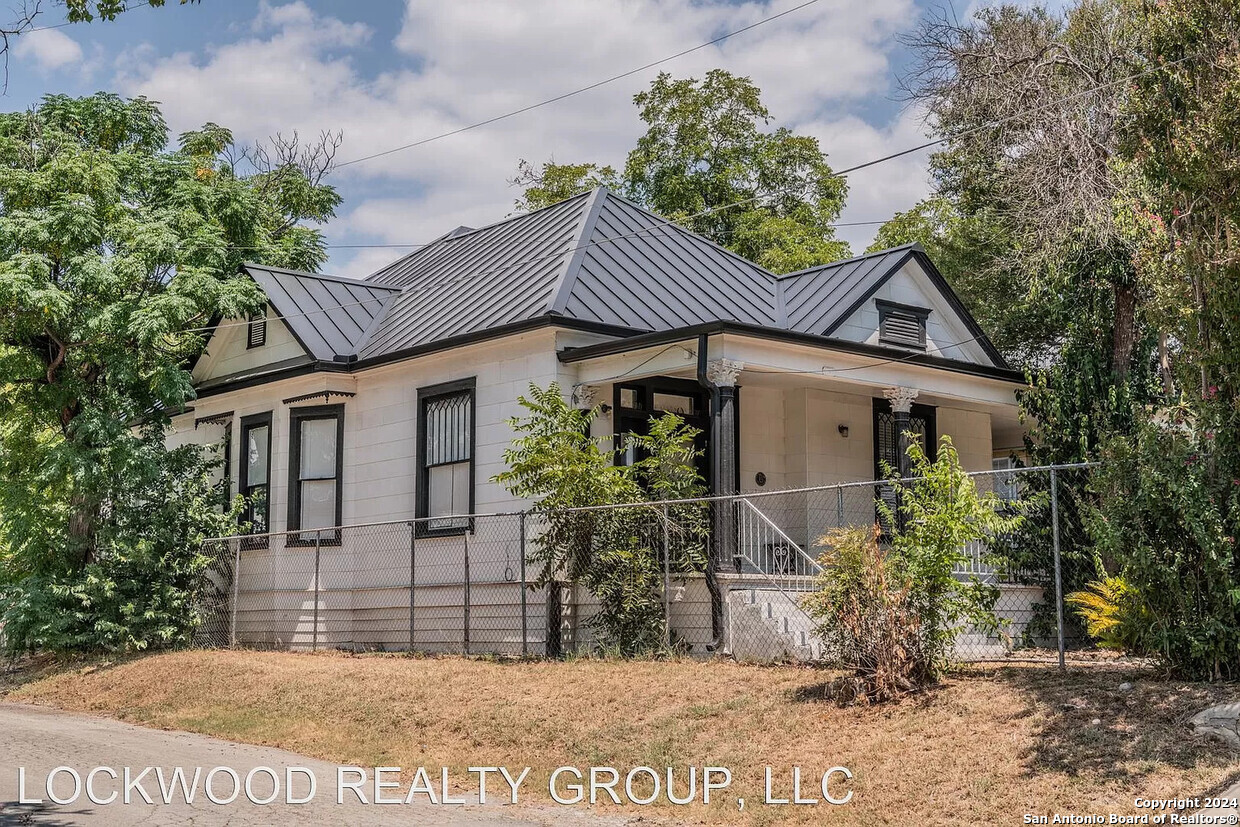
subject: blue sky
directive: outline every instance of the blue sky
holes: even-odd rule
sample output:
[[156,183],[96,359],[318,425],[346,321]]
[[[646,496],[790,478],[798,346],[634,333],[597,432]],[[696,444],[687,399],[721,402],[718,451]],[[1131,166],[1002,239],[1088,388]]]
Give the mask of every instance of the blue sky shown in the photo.
[[[316,135],[323,129],[345,133],[338,159],[348,160],[463,126],[657,60],[797,5],[804,0],[749,2],[662,0],[283,0],[208,0],[186,7],[173,0],[164,9],[137,7],[109,23],[81,24],[24,35],[14,41],[5,111],[25,108],[46,93],[84,94],[102,89],[159,100],[174,134],[209,120],[225,125],[243,142],[256,142],[276,132]],[[489,223],[509,213],[517,193],[508,183],[519,159],[621,163],[642,127],[630,100],[660,69],[652,69],[597,90],[473,131],[340,170],[331,177],[346,201],[326,231],[331,244],[394,244],[429,240],[456,226]],[[896,82],[910,59],[899,40],[929,8],[945,5],[909,0],[822,0],[788,16],[660,67],[680,77],[719,67],[754,77],[778,124],[817,136],[838,169],[924,141],[921,115],[896,101]],[[928,191],[924,152],[855,174],[844,221],[880,220],[909,207]],[[362,277],[401,253],[398,249],[334,248],[326,271]],[[858,252],[871,240],[875,227],[840,229]],[[64,22],[63,9],[45,0],[39,26]],[[971,12],[970,0],[954,0],[961,16]],[[17,0],[0,0],[0,13],[5,13]]]

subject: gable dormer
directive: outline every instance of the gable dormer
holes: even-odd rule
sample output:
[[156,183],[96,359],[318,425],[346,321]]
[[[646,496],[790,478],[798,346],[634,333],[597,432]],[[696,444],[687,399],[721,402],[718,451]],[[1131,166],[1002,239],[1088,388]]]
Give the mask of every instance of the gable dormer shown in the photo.
[[1004,361],[919,244],[882,251],[779,277],[788,326],[791,330],[913,353],[920,353],[984,366],[1007,367]]

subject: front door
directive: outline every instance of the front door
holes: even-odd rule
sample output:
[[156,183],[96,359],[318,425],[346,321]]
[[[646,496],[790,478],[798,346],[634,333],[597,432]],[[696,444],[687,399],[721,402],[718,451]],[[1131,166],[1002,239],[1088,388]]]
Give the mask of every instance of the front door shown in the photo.
[[[897,431],[895,415],[888,400],[875,398],[873,402],[874,470],[876,480],[883,480],[889,477],[891,471],[898,471],[900,464],[899,435]],[[937,442],[935,407],[913,404],[910,412],[909,430],[917,435],[922,450],[930,460],[934,461]],[[890,484],[880,483],[876,488],[877,497],[894,511],[899,507],[895,490]],[[876,507],[876,518],[883,524],[882,516]]]
[[[700,453],[697,462],[697,469],[708,488],[710,483],[710,435],[709,394],[695,381],[663,377],[655,378],[616,385],[614,402],[617,443],[622,433],[648,435],[651,419],[670,412],[678,415],[699,432],[694,445]],[[630,464],[638,459],[631,446],[619,459],[624,464]]]

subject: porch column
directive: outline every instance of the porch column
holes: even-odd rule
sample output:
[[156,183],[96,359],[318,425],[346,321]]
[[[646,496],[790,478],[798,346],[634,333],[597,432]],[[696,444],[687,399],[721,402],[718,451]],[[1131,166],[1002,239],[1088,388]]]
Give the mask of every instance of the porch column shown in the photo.
[[884,390],[884,395],[891,404],[894,416],[898,450],[898,470],[901,478],[908,478],[911,474],[911,463],[908,455],[911,406],[919,394],[917,389],[902,387],[896,387]]
[[[715,388],[715,404],[712,413],[711,449],[713,453],[712,472],[712,488],[715,495],[735,494],[739,470],[737,435],[736,381],[744,363],[718,358],[707,365],[707,378]],[[736,503],[729,501],[717,503],[714,513],[714,540],[713,547],[717,566],[739,568],[736,558],[737,542],[737,526]]]

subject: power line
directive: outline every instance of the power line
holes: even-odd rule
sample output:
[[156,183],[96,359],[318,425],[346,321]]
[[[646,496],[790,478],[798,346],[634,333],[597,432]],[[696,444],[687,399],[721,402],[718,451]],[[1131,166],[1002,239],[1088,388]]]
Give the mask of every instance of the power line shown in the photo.
[[[434,242],[410,242],[406,243],[367,243],[345,244],[324,244],[323,249],[398,249],[419,248],[427,246]],[[879,220],[829,223],[821,226],[834,228],[858,226],[880,226],[887,223],[890,219]],[[239,245],[229,247],[233,250],[267,250],[270,245],[265,246],[255,245]]]
[[796,6],[677,53],[580,88],[477,122],[400,146],[336,164],[337,169],[427,144],[516,116],[593,90],[716,44],[791,14],[814,4],[819,0],[808,0]]

